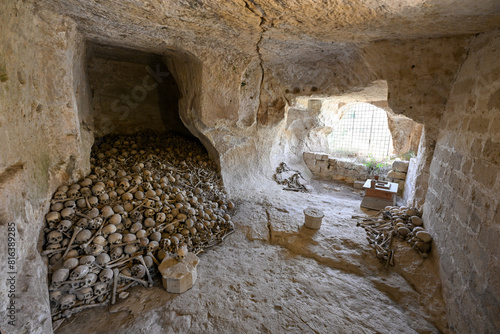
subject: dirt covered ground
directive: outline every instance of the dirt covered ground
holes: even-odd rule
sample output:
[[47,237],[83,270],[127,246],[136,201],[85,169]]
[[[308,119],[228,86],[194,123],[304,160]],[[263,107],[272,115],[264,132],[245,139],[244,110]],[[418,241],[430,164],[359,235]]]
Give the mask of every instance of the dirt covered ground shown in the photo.
[[[447,332],[446,321],[439,280],[433,257],[423,260],[403,242],[396,242],[395,266],[387,268],[376,259],[362,228],[356,226],[357,218],[374,212],[362,212],[359,206],[363,193],[341,183],[312,180],[310,194],[282,190],[280,186],[271,181],[232,194],[237,206],[233,219],[236,229],[222,244],[199,254],[198,279],[193,288],[180,295],[167,293],[162,287],[158,276],[154,288],[133,287],[127,299],[118,301],[115,305],[81,312],[63,323],[56,333],[315,333],[432,333]],[[321,229],[316,231],[304,227],[304,208],[314,206],[325,213]]]

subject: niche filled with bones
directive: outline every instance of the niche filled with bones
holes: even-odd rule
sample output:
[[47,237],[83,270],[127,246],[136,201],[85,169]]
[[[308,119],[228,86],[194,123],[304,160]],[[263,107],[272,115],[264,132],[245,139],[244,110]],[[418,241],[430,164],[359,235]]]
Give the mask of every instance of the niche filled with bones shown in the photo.
[[204,147],[188,130],[179,118],[178,101],[180,94],[175,80],[159,56],[96,47],[90,57],[88,72],[95,123],[96,140],[91,153],[91,173],[76,183],[60,186],[54,194],[45,221],[43,254],[48,257],[49,273],[49,292],[53,321],[60,321],[84,309],[106,305],[128,296],[127,289],[135,285],[152,286],[160,264],[167,257],[182,261],[188,252],[196,254],[223,241],[234,229],[230,214],[235,205],[228,199],[215,163],[210,160]]

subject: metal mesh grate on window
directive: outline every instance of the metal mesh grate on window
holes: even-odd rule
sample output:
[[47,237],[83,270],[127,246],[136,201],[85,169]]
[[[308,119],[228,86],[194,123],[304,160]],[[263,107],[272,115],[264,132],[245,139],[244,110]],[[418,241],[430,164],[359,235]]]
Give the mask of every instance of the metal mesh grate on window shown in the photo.
[[388,121],[386,111],[367,103],[352,103],[346,105],[340,110],[341,116],[339,123],[333,127],[333,130],[329,137],[329,143],[333,154],[349,155],[356,156],[368,156],[378,158],[386,158],[390,156],[392,149],[392,137],[388,127]]

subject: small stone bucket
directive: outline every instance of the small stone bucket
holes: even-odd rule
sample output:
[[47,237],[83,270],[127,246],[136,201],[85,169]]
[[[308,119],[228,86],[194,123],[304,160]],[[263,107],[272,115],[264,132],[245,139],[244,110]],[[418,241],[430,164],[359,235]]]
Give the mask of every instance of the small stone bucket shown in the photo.
[[304,210],[305,218],[305,226],[311,229],[320,229],[324,215],[324,214],[321,210],[309,207]]

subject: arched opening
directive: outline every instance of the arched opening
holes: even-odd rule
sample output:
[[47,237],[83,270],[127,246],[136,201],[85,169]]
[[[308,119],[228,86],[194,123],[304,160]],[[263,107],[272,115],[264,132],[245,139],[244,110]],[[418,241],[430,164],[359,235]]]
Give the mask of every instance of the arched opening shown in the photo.
[[95,136],[99,137],[109,134],[127,135],[139,132],[150,131],[158,133],[169,132],[188,137],[194,137],[182,121],[179,112],[179,101],[182,96],[177,81],[165,63],[163,57],[159,55],[133,50],[92,44],[89,49],[88,70],[88,75],[91,92],[94,121]]
[[389,159],[394,152],[393,141],[389,126],[387,114],[385,110],[369,103],[357,102],[359,103],[349,103],[340,108],[338,112],[340,117],[338,123],[332,125],[332,131],[328,136],[331,154],[335,156],[348,156],[381,159],[384,160]]

